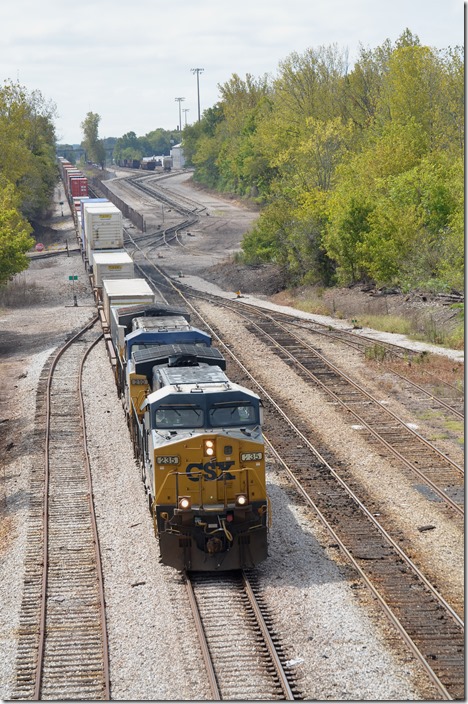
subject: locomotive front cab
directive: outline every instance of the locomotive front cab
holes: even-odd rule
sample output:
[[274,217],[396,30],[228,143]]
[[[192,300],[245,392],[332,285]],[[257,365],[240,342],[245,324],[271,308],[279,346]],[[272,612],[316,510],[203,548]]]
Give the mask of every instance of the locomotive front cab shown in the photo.
[[152,476],[148,478],[155,528],[158,533],[162,562],[181,570],[223,570],[253,567],[267,557],[267,504],[264,447],[260,424],[261,404],[257,396],[239,387],[231,388],[216,394],[196,393],[159,398],[146,417],[152,426],[148,450],[152,463]]

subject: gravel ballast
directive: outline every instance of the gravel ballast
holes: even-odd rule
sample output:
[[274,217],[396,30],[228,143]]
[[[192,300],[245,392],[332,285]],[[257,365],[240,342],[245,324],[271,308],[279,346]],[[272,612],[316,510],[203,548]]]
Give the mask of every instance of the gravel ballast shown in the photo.
[[[103,342],[94,349],[86,364],[84,382],[87,427],[98,528],[103,560],[111,665],[111,694],[115,700],[209,700],[210,693],[181,575],[161,564],[146,497]],[[273,460],[268,463],[268,487],[273,516],[269,539],[269,557],[257,570],[276,629],[298,677],[299,688],[307,699],[332,700],[401,700],[434,698],[434,692],[425,675],[406,651],[352,570],[336,550],[320,522],[298,498]],[[29,473],[33,462],[43,461],[33,439],[37,383],[43,366],[53,349],[94,314],[93,301],[79,256],[34,262],[23,276],[26,285],[37,285],[37,301],[25,309],[11,308],[2,310],[2,358],[1,377],[5,398],[2,404],[1,442],[6,461],[3,471],[2,510],[3,514],[1,584],[1,699],[8,699],[14,690],[16,649],[28,523]],[[325,443],[341,438],[344,455],[373,492],[387,487],[373,475],[369,449],[318,396],[295,388],[299,381],[285,375],[285,365],[268,359],[268,366],[284,383],[287,377],[287,395],[300,400],[298,411],[311,418],[306,402],[319,411],[313,425]],[[226,340],[250,351],[249,364],[265,375],[264,349],[238,328],[229,341],[230,318],[207,305],[204,310],[226,334]],[[409,496],[408,513],[429,510],[431,521],[437,508],[417,497]],[[454,572],[459,570],[462,551],[446,529],[447,549],[457,560]],[[78,306],[71,305],[69,275],[79,274]],[[434,535],[419,535],[421,553],[430,557]],[[407,492],[398,475],[382,501],[393,502],[392,492]]]

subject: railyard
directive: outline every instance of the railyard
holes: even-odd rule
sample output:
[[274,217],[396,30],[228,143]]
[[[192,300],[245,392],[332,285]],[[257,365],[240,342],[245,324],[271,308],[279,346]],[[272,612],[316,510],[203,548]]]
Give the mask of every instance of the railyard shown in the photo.
[[[424,406],[387,367],[369,366],[360,352],[301,327],[293,353],[271,348],[251,318],[221,304],[225,299],[238,304],[236,292],[226,291],[215,301],[215,290],[209,283],[209,269],[239,247],[240,236],[255,215],[224,201],[186,191],[186,175],[172,178],[174,192],[199,213],[198,223],[175,231],[177,241],[160,234],[181,219],[169,203],[156,208],[149,198],[117,180],[115,190],[146,212],[146,233],[138,233],[128,224],[128,237],[135,262],[145,269],[158,265],[184,287],[184,295],[244,367],[237,373],[257,381],[303,435],[283,435],[270,410],[265,428],[271,443],[268,466],[268,483],[273,519],[269,539],[269,559],[256,570],[264,599],[302,699],[428,699],[441,697],[406,639],[387,618],[367,580],[370,564],[381,564],[382,556],[364,543],[349,545],[351,514],[357,498],[371,517],[390,566],[398,571],[380,591],[391,593],[392,585],[413,563],[434,589],[426,605],[416,602],[424,614],[450,608],[443,620],[446,640],[454,650],[445,653],[428,618],[414,625],[416,643],[452,697],[462,698],[463,674],[447,671],[442,658],[463,665],[463,562],[462,481],[445,475],[442,489],[437,486],[438,467],[432,480],[414,472],[420,450],[411,450],[413,460],[401,460],[376,437],[377,430],[356,413],[356,399],[350,399],[354,412],[340,410],[343,401],[329,396],[303,372],[304,358],[294,359],[306,342],[364,386],[382,408],[390,408],[406,427],[433,441],[452,465],[463,466],[462,441],[453,406],[460,406],[460,393],[445,386],[442,396],[449,408],[432,399]],[[200,648],[190,613],[183,580],[175,571],[158,563],[157,546],[104,346],[99,346],[91,353],[83,379],[91,468],[103,564],[109,643],[112,699],[211,699]],[[7,392],[2,409],[2,442],[8,450],[4,476],[4,631],[3,698],[23,698],[18,683],[18,632],[21,628],[24,565],[30,531],[31,473],[41,459],[36,415],[36,390],[43,365],[56,345],[94,314],[94,300],[78,253],[33,262],[23,277],[25,287],[36,285],[38,298],[32,307],[4,310],[3,381]],[[399,613],[407,634],[414,601],[404,607],[401,600],[389,610]],[[293,476],[299,467],[306,473],[307,491],[299,492]],[[249,676],[240,672],[239,698],[249,698]],[[325,471],[336,475],[337,486],[316,488]],[[223,634],[234,659],[238,649],[226,622]],[[71,219],[57,219],[66,238],[73,235]],[[407,592],[429,592],[413,575]],[[76,274],[78,306],[73,305],[69,282]],[[333,535],[322,514],[326,508],[328,522],[336,526],[347,515],[344,525]],[[338,483],[347,482],[348,504],[338,494]],[[391,536],[402,553],[391,553],[384,528]],[[205,289],[209,297],[186,290],[187,284]],[[359,528],[360,542],[371,528]],[[167,283],[157,282],[167,293]]]

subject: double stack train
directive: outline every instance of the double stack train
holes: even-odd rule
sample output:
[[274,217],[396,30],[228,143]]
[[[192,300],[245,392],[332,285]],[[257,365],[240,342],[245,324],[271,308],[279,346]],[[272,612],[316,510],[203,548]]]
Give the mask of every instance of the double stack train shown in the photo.
[[59,158],[61,175],[74,213],[78,239],[93,285],[114,371],[118,393],[122,401],[159,543],[162,562],[179,570],[207,571],[251,568],[266,559],[269,512],[266,482],[261,400],[254,392],[231,381],[226,374],[226,362],[219,350],[213,347],[210,335],[192,326],[188,312],[160,303],[145,280],[134,278],[131,259],[123,248],[123,227],[113,205],[103,199],[82,198],[79,209],[75,206],[67,178],[71,165]]

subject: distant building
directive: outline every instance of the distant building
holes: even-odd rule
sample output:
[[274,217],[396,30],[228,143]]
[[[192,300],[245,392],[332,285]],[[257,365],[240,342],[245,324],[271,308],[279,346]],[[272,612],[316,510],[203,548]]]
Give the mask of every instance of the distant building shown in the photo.
[[173,169],[179,169],[183,168],[185,164],[185,160],[182,147],[180,143],[173,146],[170,151],[171,156],[173,160]]

